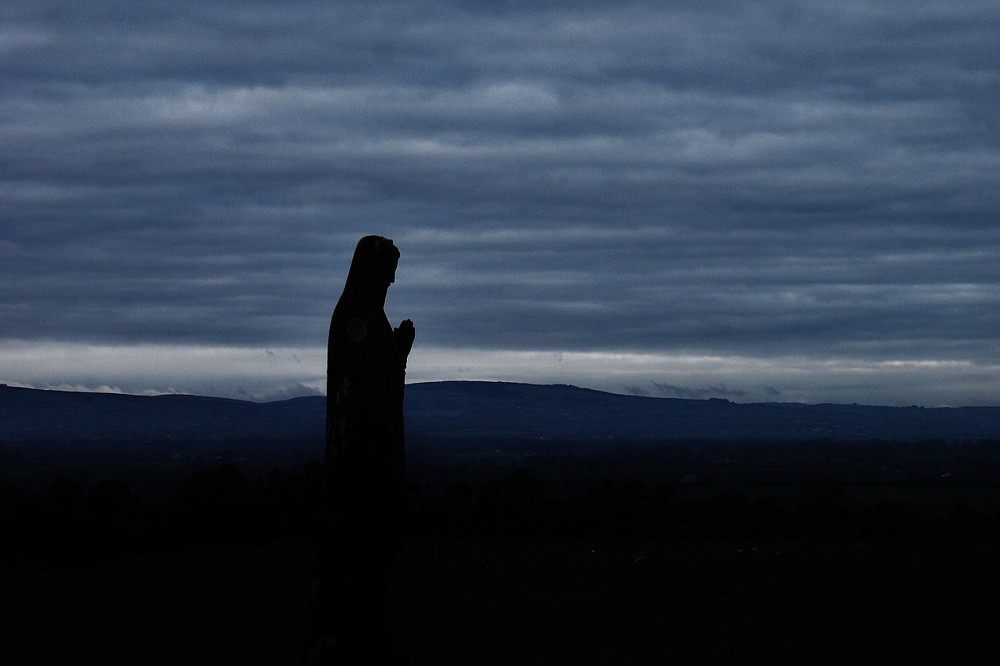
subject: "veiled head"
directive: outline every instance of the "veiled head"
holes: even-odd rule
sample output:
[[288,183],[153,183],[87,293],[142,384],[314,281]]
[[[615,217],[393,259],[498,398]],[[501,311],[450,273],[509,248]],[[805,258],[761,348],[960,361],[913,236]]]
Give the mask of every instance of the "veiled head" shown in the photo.
[[391,239],[375,235],[362,237],[356,247],[345,286],[343,299],[372,301],[382,306],[388,288],[395,280],[395,273],[400,253]]

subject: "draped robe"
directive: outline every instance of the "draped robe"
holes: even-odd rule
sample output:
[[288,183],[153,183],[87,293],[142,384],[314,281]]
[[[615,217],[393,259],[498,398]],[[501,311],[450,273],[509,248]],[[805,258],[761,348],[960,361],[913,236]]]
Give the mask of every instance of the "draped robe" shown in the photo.
[[314,657],[310,664],[334,663],[331,659],[317,655],[348,651],[372,654],[387,640],[387,601],[390,567],[400,540],[400,513],[405,489],[404,472],[403,396],[406,361],[413,338],[413,324],[407,320],[394,330],[383,311],[386,291],[393,280],[399,253],[390,239],[368,235],[358,243],[345,287],[331,318],[328,350],[325,473],[321,529],[316,560],[316,575],[311,603],[311,625],[307,630],[307,645]]

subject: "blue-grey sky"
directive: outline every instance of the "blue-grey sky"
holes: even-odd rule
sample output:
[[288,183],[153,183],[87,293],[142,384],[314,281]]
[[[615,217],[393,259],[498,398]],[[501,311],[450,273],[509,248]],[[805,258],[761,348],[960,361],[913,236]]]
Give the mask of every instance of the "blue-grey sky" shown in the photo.
[[322,389],[327,325],[358,237],[374,232],[394,238],[403,258],[386,306],[391,320],[411,317],[418,329],[408,380],[482,379],[561,383],[646,395],[786,401],[940,405],[1000,404],[1000,56],[1000,17],[995,0],[600,2],[189,2],[59,2],[6,0],[0,11],[0,381],[14,385],[136,392],[186,392],[268,400]]

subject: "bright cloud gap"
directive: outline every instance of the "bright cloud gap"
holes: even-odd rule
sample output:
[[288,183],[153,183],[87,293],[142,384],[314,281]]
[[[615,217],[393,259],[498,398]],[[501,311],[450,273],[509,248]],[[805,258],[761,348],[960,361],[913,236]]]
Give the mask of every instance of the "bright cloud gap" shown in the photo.
[[[991,382],[1000,367],[979,367],[967,361],[915,360],[869,362],[847,359],[816,360],[802,357],[776,358],[613,352],[512,351],[416,347],[408,371],[408,382],[454,380],[519,382],[545,384],[562,383],[616,393],[673,398],[723,398],[738,402],[858,403],[887,405],[956,406],[970,404],[1000,404]],[[174,346],[101,346],[52,343],[44,346],[8,343],[0,358],[10,375],[0,379],[14,386],[139,394],[188,393],[262,401],[325,393],[325,348],[213,348]],[[35,373],[32,354],[44,355],[57,370]],[[963,391],[970,399],[956,404],[947,397]],[[205,381],[205,375],[218,378],[215,383]]]

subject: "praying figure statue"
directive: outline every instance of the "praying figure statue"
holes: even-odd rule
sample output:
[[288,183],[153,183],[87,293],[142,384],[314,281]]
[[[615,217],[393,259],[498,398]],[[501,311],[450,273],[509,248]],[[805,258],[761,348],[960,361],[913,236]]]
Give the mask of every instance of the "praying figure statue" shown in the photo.
[[325,477],[321,524],[304,657],[309,666],[328,664],[401,664],[402,654],[390,636],[387,614],[390,572],[394,555],[401,542],[401,513],[405,490],[404,463],[403,398],[406,362],[416,334],[409,318],[393,329],[383,310],[389,286],[394,283],[399,251],[388,237],[366,236],[358,242],[342,294],[332,315],[328,342]]

